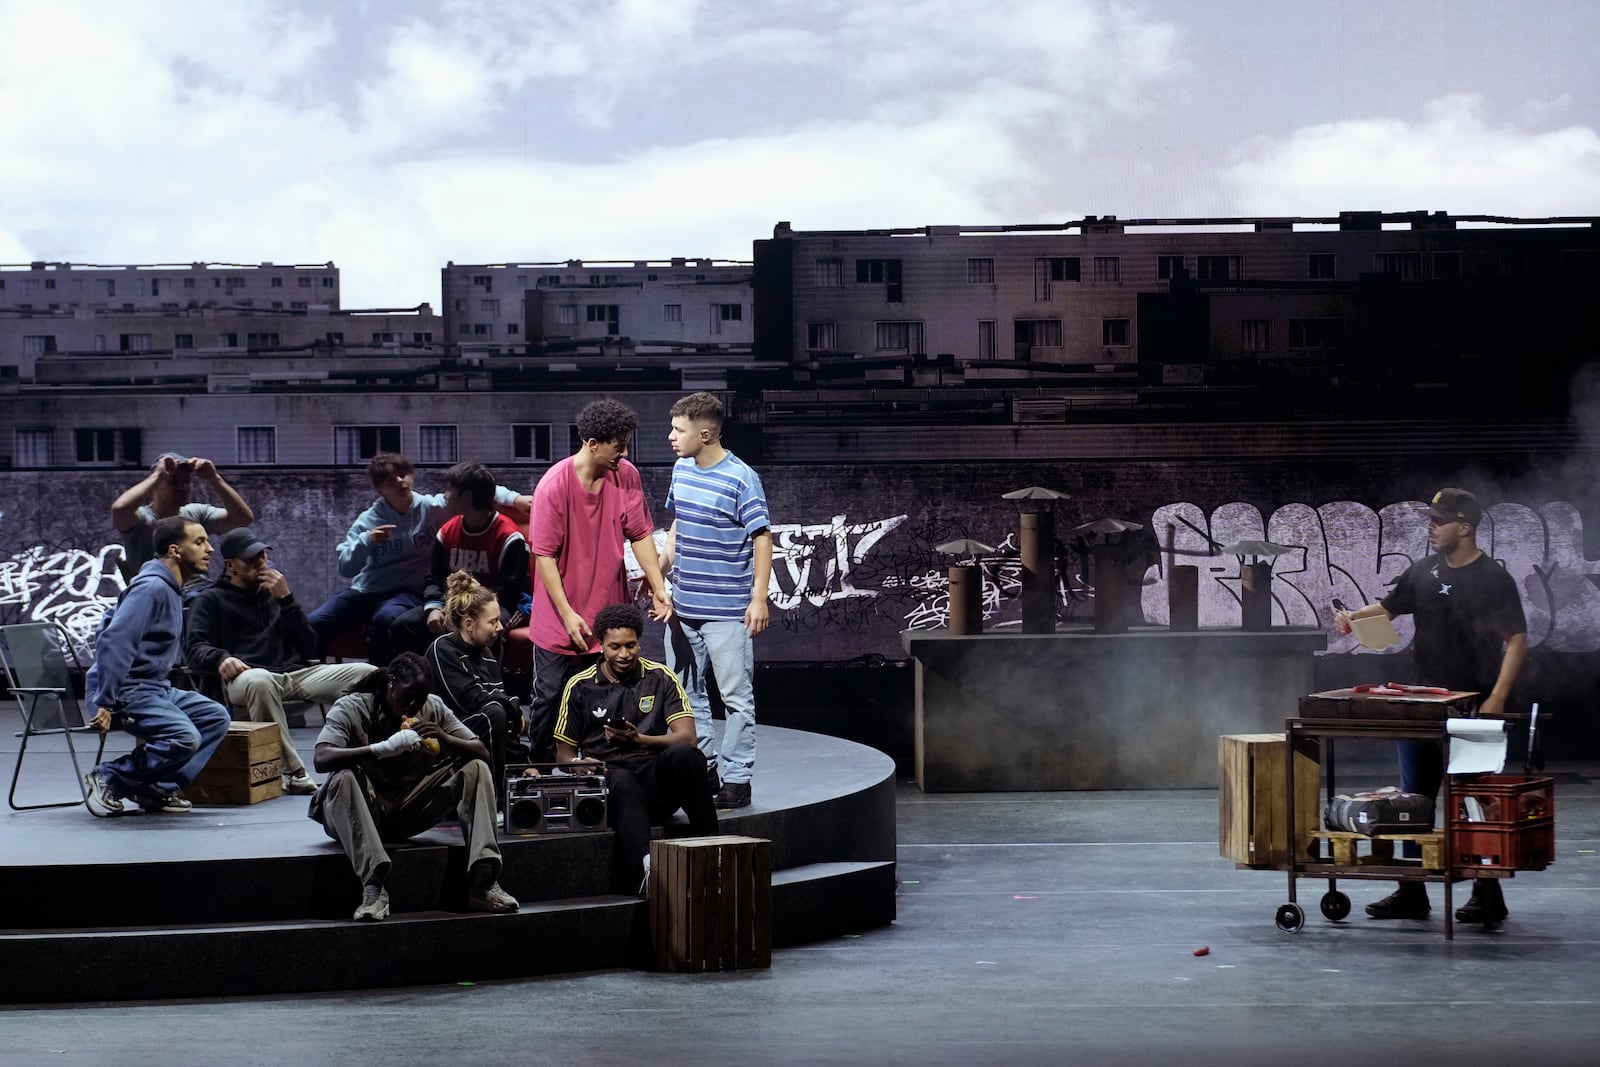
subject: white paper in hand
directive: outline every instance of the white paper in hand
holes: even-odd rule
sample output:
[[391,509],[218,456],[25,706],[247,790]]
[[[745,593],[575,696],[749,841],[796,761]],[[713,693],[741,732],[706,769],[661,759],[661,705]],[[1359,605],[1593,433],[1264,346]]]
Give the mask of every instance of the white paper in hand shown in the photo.
[[1400,638],[1389,617],[1383,614],[1352,620],[1352,632],[1362,646],[1378,652],[1400,643]]

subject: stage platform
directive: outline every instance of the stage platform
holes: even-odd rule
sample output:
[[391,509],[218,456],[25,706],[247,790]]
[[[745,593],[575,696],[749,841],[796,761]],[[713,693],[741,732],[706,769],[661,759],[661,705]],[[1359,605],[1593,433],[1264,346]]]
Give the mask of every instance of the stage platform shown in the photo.
[[[377,924],[350,921],[360,890],[343,853],[306,814],[308,798],[285,796],[247,807],[198,807],[184,815],[142,814],[97,820],[81,805],[0,815],[0,897],[7,905],[0,927],[0,1002],[45,1002],[303,992],[531,976],[643,965],[650,957],[647,911],[641,898],[609,893],[611,832],[518,837],[502,835],[503,886],[523,903],[515,915],[457,913],[465,892],[461,839],[455,826],[436,828],[396,848],[389,887],[394,915]],[[895,917],[895,785],[893,760],[866,746],[799,731],[762,726],[752,806],[721,815],[721,831],[772,840],[774,945],[790,945],[889,924]],[[30,744],[17,797],[19,804],[72,798],[74,787],[65,742],[49,737]],[[0,757],[8,776],[16,757],[19,716],[8,700],[0,708]],[[313,711],[311,727],[293,732],[298,749],[309,756],[320,722]],[[80,737],[80,759],[92,762],[95,738]],[[130,739],[114,733],[107,752],[126,751]],[[687,833],[681,817],[668,834]]]

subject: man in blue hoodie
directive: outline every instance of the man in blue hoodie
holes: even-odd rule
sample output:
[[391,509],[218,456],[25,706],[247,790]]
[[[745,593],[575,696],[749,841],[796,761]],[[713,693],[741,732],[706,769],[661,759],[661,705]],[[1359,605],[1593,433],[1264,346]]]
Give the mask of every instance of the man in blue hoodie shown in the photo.
[[203,768],[227,732],[229,713],[222,706],[194,692],[173,689],[168,677],[178,657],[183,618],[180,590],[185,582],[207,571],[213,548],[204,525],[180,515],[156,520],[152,530],[154,558],[145,563],[124,592],[96,638],[96,661],[86,675],[86,698],[97,710],[93,723],[104,732],[116,717],[125,730],[146,742],[129,753],[101,764],[86,774],[86,805],[94,816],[107,817],[126,813],[125,799],[150,812],[183,813],[193,806],[180,792]]
[[[460,463],[445,473],[445,494],[420,494],[413,490],[414,465],[403,455],[379,451],[368,464],[368,477],[380,498],[358,516],[337,549],[339,574],[352,580],[349,588],[333,595],[308,616],[324,647],[339,633],[369,622],[367,656],[371,664],[385,666],[397,651],[389,629],[403,615],[421,605],[436,535],[445,522],[461,510],[457,473],[469,465]],[[528,520],[532,498],[497,485],[494,504],[523,526]]]

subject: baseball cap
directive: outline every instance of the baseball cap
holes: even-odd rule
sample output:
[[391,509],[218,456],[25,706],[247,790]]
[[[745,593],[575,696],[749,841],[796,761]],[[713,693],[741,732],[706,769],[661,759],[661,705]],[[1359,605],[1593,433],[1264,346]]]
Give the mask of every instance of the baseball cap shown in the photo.
[[223,535],[220,541],[220,549],[223,559],[237,559],[252,560],[271,547],[257,539],[257,535],[251,528],[241,527],[230,531]]
[[1479,526],[1482,516],[1482,509],[1476,497],[1470,492],[1457,488],[1446,487],[1438,491],[1432,499],[1430,507],[1426,509],[1428,516],[1442,523],[1465,522],[1475,527]]

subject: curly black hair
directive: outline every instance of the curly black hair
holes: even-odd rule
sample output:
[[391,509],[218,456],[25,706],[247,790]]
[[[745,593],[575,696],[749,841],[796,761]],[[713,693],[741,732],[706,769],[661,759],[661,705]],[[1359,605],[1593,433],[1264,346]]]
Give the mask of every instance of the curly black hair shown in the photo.
[[632,629],[636,636],[643,636],[644,618],[639,609],[631,603],[619,603],[604,607],[596,615],[594,630],[603,642],[606,633],[613,629]]
[[630,440],[637,426],[637,417],[634,411],[618,401],[608,398],[604,398],[590,403],[581,410],[576,419],[576,424],[579,440],[583,442],[594,441],[625,444]]

